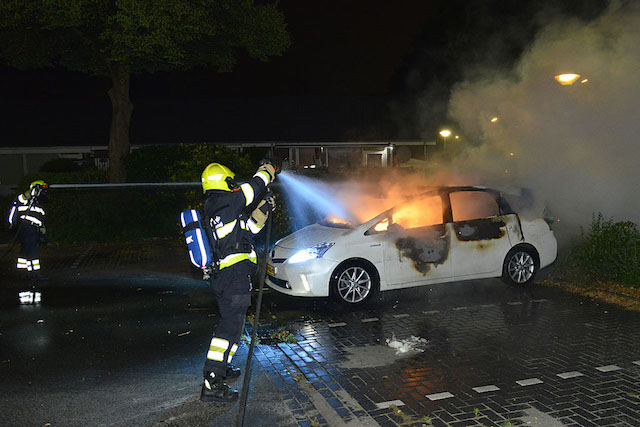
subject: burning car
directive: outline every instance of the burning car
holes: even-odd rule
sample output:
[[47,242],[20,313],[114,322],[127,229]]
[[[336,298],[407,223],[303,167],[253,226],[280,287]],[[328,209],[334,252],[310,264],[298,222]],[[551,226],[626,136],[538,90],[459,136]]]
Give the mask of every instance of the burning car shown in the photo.
[[369,301],[377,292],[408,287],[473,279],[500,277],[510,285],[526,285],[533,280],[538,270],[551,264],[557,256],[557,242],[551,227],[552,221],[544,218],[527,219],[513,209],[501,192],[484,187],[470,186],[438,187],[398,205],[362,223],[330,217],[301,229],[278,241],[270,252],[267,262],[267,284],[276,291],[295,296],[322,297],[333,296],[345,304],[358,305]]

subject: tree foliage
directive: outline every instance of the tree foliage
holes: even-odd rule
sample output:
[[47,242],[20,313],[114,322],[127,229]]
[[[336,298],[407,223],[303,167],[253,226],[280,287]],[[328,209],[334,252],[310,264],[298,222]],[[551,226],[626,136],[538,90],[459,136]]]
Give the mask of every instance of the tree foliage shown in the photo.
[[238,155],[232,150],[224,146],[207,144],[192,144],[182,145],[176,146],[161,145],[142,147],[133,151],[127,160],[127,173],[132,181],[141,182],[200,182],[202,172],[209,163],[215,162],[223,164],[231,169],[239,179],[250,177],[255,169],[247,155]]
[[250,57],[265,61],[271,56],[282,54],[290,43],[283,14],[279,11],[277,2],[255,4],[253,0],[1,0],[0,5],[0,54],[10,65],[21,68],[63,67],[70,70],[111,77],[112,86],[108,93],[113,106],[109,141],[110,177],[111,182],[122,182],[125,178],[124,160],[130,149],[129,130],[133,107],[129,97],[130,74],[146,71],[183,70],[198,66],[206,66],[229,72],[236,63],[239,52],[246,51]]
[[266,61],[270,56],[282,54],[290,43],[283,16],[276,3],[262,3],[256,6],[252,0],[3,0],[0,4],[0,53],[10,64],[19,68],[40,68],[61,66],[68,69],[98,75],[109,75],[109,64],[126,64],[132,72],[186,69],[196,66],[211,66],[223,71],[230,71],[236,63],[238,52],[245,49],[252,58]]

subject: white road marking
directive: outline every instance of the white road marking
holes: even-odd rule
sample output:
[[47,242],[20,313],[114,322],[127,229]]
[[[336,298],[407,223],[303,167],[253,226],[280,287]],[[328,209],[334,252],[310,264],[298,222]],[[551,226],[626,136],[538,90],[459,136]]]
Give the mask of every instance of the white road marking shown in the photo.
[[392,401],[391,401],[376,403],[376,406],[380,409],[388,409],[391,405],[398,406],[402,406],[406,405],[400,400],[394,400]]
[[494,391],[498,391],[501,389],[500,388],[494,385],[489,385],[485,386],[475,387],[472,389],[478,393],[482,393]]
[[631,363],[638,365],[640,365],[640,360],[638,361],[634,361]]
[[430,311],[424,311],[421,313],[428,315],[436,314],[440,312],[437,310],[432,310]]
[[331,323],[327,325],[332,328],[335,327],[342,327],[348,325],[344,322],[339,322],[335,323]]
[[392,316],[395,318],[401,318],[408,317],[411,315],[409,314],[406,313],[402,314],[398,314]]
[[576,371],[568,371],[570,372],[566,372],[557,374],[557,376],[563,379],[568,379],[577,377],[585,375],[583,373]]
[[371,317],[373,318],[367,318],[361,319],[361,322],[366,323],[371,322],[375,322],[380,320],[376,317]]
[[537,378],[531,378],[527,379],[521,380],[516,381],[516,383],[523,387],[526,386],[534,385],[543,383],[543,381]]
[[432,401],[440,400],[454,397],[453,393],[447,392],[443,392],[441,393],[429,394],[425,396]]
[[608,372],[615,371],[623,369],[622,368],[616,365],[608,365],[604,366],[596,367],[596,371],[597,370],[601,372]]
[[514,301],[516,302],[507,302],[507,305],[511,305],[513,306],[518,305],[522,305],[522,302],[518,301]]

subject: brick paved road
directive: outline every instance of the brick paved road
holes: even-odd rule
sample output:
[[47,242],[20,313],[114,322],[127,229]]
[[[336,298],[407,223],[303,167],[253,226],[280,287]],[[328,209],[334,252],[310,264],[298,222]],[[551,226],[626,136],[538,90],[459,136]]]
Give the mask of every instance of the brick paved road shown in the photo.
[[[265,299],[276,317],[305,315],[314,319],[303,321],[292,319],[279,323],[295,333],[298,340],[297,344],[261,345],[259,359],[301,425],[308,426],[314,421],[322,425],[378,425],[488,426],[529,425],[632,426],[640,424],[640,314],[597,303],[552,289],[536,286],[525,289],[510,288],[498,281],[489,280],[436,286],[389,293],[373,307],[350,312],[325,302],[312,302],[270,294]],[[401,340],[414,336],[429,340],[423,350],[399,356],[384,341],[394,335]]]
[[[282,325],[294,332],[298,340],[296,344],[259,345],[256,350],[259,362],[301,426],[318,425],[355,425],[496,426],[523,425],[640,426],[640,314],[601,304],[557,290],[535,285],[525,289],[511,288],[496,280],[456,283],[384,293],[382,300],[362,309],[350,311],[327,300],[292,298],[270,291],[265,296],[263,335]],[[135,269],[196,277],[176,242],[156,242],[137,246],[95,245],[70,248],[44,248],[42,258],[45,271],[53,276],[75,272],[101,274],[106,271]],[[422,351],[399,355],[384,342],[394,335],[400,340],[415,336],[428,340]],[[10,274],[8,267],[0,275]]]

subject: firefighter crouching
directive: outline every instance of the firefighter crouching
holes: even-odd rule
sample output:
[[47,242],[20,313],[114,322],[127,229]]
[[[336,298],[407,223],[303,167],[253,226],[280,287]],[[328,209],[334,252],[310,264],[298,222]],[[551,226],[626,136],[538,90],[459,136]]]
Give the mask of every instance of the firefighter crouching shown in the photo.
[[17,229],[17,236],[20,240],[21,246],[16,265],[18,272],[24,278],[30,280],[47,280],[40,270],[40,263],[38,245],[39,241],[45,241],[47,237],[44,223],[45,211],[43,206],[46,199],[48,186],[43,180],[38,180],[31,183],[29,190],[21,194],[15,199],[8,218],[11,229]]
[[238,398],[238,391],[230,388],[224,380],[240,377],[240,369],[230,365],[242,334],[247,309],[251,303],[251,275],[256,269],[257,259],[252,240],[252,234],[257,234],[263,227],[269,214],[275,207],[275,198],[268,194],[249,215],[246,211],[255,199],[265,192],[267,186],[275,179],[276,169],[270,164],[262,164],[249,182],[239,185],[234,180],[235,174],[226,166],[216,163],[211,163],[205,169],[202,176],[205,221],[210,224],[213,237],[212,244],[219,260],[219,270],[211,276],[211,285],[217,301],[220,317],[208,350],[204,370],[204,380],[200,400],[206,402],[235,402]]

